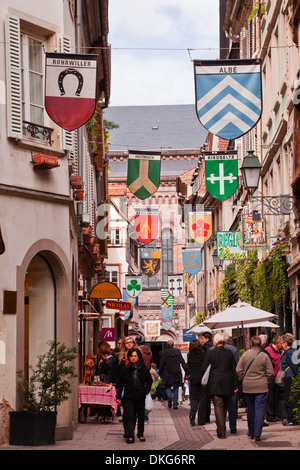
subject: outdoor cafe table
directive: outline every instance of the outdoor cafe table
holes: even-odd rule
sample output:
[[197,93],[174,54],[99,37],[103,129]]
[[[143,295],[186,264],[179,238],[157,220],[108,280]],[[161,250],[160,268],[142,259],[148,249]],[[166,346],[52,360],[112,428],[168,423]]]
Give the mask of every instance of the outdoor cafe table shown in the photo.
[[87,413],[87,408],[91,407],[95,408],[105,406],[110,406],[113,414],[115,415],[117,411],[116,391],[114,386],[111,387],[111,390],[108,386],[104,386],[96,385],[97,386],[89,385],[78,385],[78,394],[79,408],[82,407],[84,411],[84,422],[86,421]]

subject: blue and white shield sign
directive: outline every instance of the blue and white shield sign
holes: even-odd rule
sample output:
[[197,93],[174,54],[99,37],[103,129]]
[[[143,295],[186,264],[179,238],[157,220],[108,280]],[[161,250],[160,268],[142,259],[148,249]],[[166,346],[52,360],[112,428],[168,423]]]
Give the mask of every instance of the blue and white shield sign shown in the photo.
[[195,60],[194,65],[196,104],[196,112],[199,120],[204,127],[211,133],[226,140],[233,140],[238,138],[252,129],[260,119],[262,111],[261,59],[238,59],[234,60],[206,61]]
[[202,268],[202,256],[200,248],[185,248],[187,249],[182,249],[183,261],[183,266],[185,271],[192,275],[194,275],[198,273]]

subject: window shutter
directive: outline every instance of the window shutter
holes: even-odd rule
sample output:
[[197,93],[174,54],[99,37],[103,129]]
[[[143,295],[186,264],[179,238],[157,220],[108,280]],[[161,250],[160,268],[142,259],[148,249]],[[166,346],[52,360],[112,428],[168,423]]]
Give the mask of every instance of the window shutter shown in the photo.
[[6,56],[7,78],[7,119],[8,137],[17,138],[22,138],[22,96],[21,73],[21,53],[20,30],[20,21],[18,17],[10,15],[7,15],[6,22]]
[[[67,151],[74,152],[75,139],[74,134],[75,136],[76,131],[67,131],[64,129],[60,128],[61,132],[60,131],[61,136],[62,148]],[[66,53],[70,53],[71,51],[71,39],[69,36],[63,35],[58,35],[57,44],[57,48],[58,52]]]

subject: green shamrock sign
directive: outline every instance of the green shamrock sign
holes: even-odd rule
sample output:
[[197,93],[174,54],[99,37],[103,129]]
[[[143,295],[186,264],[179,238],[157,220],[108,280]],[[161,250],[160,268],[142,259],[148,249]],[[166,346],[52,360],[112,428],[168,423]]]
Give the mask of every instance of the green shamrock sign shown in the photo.
[[134,298],[138,296],[141,293],[142,289],[142,280],[141,276],[126,276],[126,291],[128,295]]

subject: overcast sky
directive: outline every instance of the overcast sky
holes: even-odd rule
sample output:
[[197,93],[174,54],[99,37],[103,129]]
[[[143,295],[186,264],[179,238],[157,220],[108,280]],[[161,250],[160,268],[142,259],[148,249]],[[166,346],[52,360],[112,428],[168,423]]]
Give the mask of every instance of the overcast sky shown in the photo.
[[109,39],[112,49],[112,77],[110,106],[151,105],[194,104],[195,100],[193,60],[198,59],[217,59],[219,55],[218,49],[219,43],[219,0],[109,0]]

